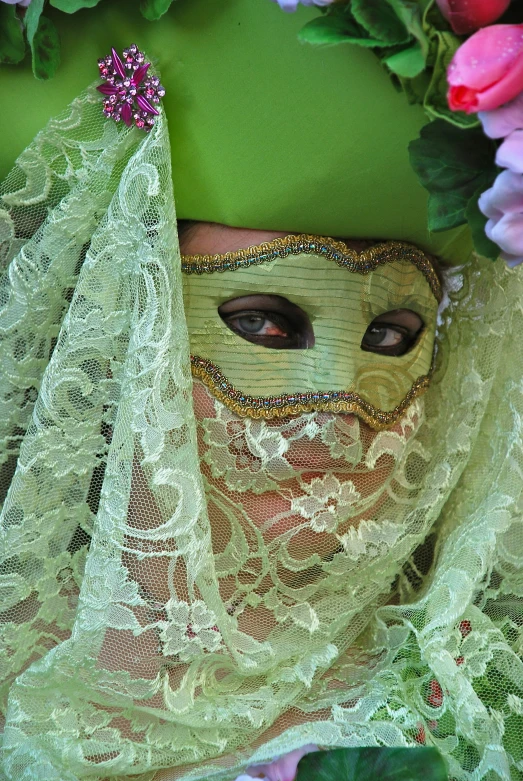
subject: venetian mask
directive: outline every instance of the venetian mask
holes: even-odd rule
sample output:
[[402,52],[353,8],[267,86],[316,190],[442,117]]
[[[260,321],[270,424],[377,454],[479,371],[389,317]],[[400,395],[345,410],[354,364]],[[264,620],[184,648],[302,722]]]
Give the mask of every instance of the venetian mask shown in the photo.
[[183,257],[184,295],[194,375],[205,383],[213,395],[240,416],[272,418],[313,411],[354,412],[377,430],[390,427],[428,386],[432,361],[440,285],[430,260],[414,246],[398,242],[381,243],[357,254],[340,241],[312,236],[292,236],[224,255]]

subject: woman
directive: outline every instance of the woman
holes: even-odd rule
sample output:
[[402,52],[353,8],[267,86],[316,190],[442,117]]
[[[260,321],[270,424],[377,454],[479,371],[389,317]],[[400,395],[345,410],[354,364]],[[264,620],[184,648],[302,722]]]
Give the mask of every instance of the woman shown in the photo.
[[[162,82],[173,95],[144,137],[103,117],[95,89],[83,94],[26,149],[5,185],[8,272],[3,313],[7,496],[4,504],[6,711],[3,771],[7,779],[231,779],[290,751],[313,747],[435,745],[444,756],[451,778],[463,779],[521,777],[521,434],[519,273],[477,258],[451,274],[443,292],[432,255],[465,263],[470,253],[467,233],[430,237],[425,230],[426,201],[406,161],[406,145],[424,119],[397,94],[370,54],[351,49],[310,62],[276,6],[234,1],[225,9],[203,1],[178,8],[143,38],[157,40]],[[109,51],[98,40],[130,31],[128,15],[115,6],[85,17],[84,34],[59,89],[78,93],[88,48]],[[201,221],[182,232],[179,257],[172,182],[182,218]],[[326,78],[337,64],[347,72],[341,91]],[[330,100],[343,119],[325,113]],[[37,89],[27,80],[26,102]]]

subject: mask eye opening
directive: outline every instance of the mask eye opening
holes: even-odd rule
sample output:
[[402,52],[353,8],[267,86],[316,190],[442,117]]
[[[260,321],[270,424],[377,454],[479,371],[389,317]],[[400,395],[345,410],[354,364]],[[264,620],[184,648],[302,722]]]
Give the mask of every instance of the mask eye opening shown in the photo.
[[419,314],[409,309],[399,309],[381,314],[372,321],[367,328],[361,342],[360,347],[364,351],[387,356],[398,357],[406,354],[412,350],[418,342],[425,329],[425,324]]
[[315,343],[314,331],[308,314],[300,307],[282,296],[267,294],[258,294],[237,297],[226,301],[218,307],[218,314],[227,327],[239,337],[251,343],[271,349],[311,349]]

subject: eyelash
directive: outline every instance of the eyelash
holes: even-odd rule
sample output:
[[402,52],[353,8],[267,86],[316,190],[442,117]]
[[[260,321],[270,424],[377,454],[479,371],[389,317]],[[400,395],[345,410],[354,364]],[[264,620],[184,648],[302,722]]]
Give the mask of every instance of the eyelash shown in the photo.
[[[275,325],[286,332],[284,336],[278,337],[271,335],[271,338],[283,338],[288,337],[288,331],[292,330],[292,323],[289,329],[289,323],[286,323],[284,318],[275,313],[269,311],[251,310],[245,310],[228,316],[225,320],[229,325],[235,321],[251,316],[263,318],[264,321]],[[241,329],[232,328],[242,334]],[[249,335],[256,338],[256,333],[253,333]]]
[[[396,357],[405,354],[410,351],[416,342],[423,328],[423,323],[415,333],[408,328],[395,324],[378,321],[370,324],[365,333],[361,343],[361,349],[365,351],[394,356]],[[365,336],[371,332],[371,329],[382,331],[391,331],[399,335],[403,338],[395,345],[381,346],[378,343],[371,348],[364,346]]]

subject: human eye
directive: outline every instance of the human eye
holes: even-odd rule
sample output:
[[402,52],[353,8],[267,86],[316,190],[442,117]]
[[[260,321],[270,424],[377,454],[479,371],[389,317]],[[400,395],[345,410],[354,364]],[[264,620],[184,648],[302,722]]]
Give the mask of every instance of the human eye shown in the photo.
[[244,296],[227,301],[218,308],[218,313],[227,326],[240,337],[255,344],[275,349],[305,349],[314,345],[314,335],[309,318],[301,308],[281,296],[267,295]]
[[423,322],[420,316],[411,310],[403,309],[401,310],[394,310],[383,314],[374,319],[365,332],[361,344],[363,350],[391,356],[400,356],[410,351],[415,344],[424,326]]

